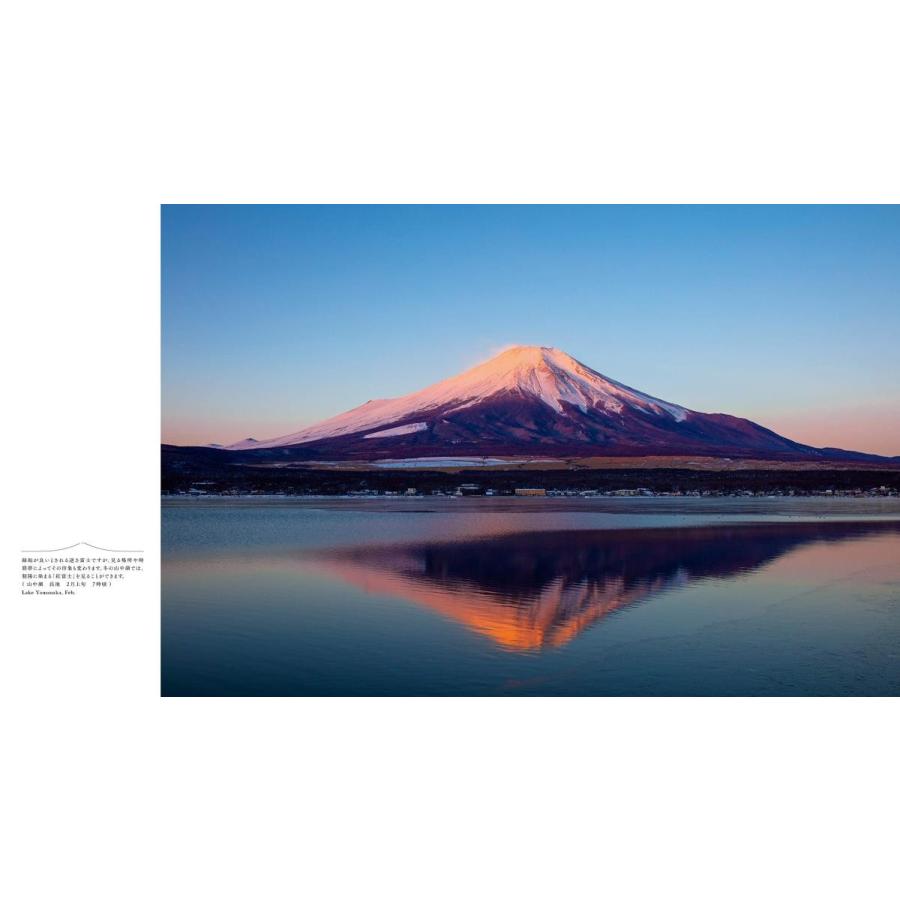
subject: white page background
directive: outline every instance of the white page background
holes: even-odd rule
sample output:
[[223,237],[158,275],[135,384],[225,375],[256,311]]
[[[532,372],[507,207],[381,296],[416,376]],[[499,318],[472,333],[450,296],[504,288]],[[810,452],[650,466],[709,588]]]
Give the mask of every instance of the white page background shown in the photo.
[[[897,11],[891,3],[333,3],[50,3],[17,6],[7,12],[0,63],[5,77],[3,327],[5,515],[2,650],[5,737],[2,744],[4,855],[0,884],[8,898],[175,898],[746,897],[896,897],[897,706],[892,700],[200,700],[159,698],[159,205],[164,202],[742,202],[898,202]],[[147,572],[106,595],[36,599],[19,593],[19,550],[81,542],[146,550]]]

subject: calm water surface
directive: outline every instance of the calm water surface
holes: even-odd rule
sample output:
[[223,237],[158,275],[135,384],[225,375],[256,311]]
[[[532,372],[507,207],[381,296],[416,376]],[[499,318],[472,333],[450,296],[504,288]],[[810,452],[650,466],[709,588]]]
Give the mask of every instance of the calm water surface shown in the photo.
[[209,498],[165,500],[163,510],[162,693],[169,695],[900,695],[900,500],[638,498],[578,499],[514,498],[319,500]]

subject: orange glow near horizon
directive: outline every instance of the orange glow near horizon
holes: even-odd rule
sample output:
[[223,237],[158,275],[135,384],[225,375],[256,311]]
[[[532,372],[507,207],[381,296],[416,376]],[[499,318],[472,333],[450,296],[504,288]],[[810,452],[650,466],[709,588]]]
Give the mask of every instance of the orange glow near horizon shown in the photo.
[[900,408],[885,405],[885,407],[837,409],[768,414],[747,417],[790,439],[816,447],[830,447],[889,456],[900,456]]

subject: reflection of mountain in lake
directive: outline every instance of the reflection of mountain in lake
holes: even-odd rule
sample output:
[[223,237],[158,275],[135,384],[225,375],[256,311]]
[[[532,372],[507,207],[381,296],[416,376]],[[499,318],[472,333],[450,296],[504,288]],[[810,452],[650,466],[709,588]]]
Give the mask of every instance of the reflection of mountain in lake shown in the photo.
[[815,542],[842,541],[879,532],[900,532],[897,522],[826,522],[818,523],[773,523],[716,527],[643,529],[608,531],[527,532],[469,540],[384,547],[369,546],[315,553],[315,566],[370,591],[393,594],[413,601],[458,621],[509,650],[524,651],[561,646],[605,616],[624,607],[695,579],[727,577],[750,571],[798,547]]

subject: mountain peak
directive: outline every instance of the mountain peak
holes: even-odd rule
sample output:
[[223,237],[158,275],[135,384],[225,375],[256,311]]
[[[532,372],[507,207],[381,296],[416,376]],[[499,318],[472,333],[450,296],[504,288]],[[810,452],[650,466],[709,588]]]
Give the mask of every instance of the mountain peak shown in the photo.
[[583,412],[597,407],[609,413],[621,413],[625,405],[652,414],[669,416],[677,421],[683,421],[687,413],[684,408],[652,397],[602,375],[563,351],[553,347],[518,345],[501,352],[487,361],[435,387],[444,386],[464,395],[480,398],[504,391],[514,391],[537,398],[558,412],[563,412],[563,403],[578,407]]
[[466,383],[472,380],[494,380],[498,389],[512,378],[520,378],[531,373],[546,373],[546,377],[564,378],[568,376],[586,377],[588,372],[598,375],[570,355],[556,348],[543,346],[517,345],[503,350],[492,357],[444,383]]
[[501,351],[487,361],[484,365],[492,363],[500,363],[526,367],[539,365],[553,361],[560,363],[578,363],[571,356],[556,348],[536,345],[514,345]]
[[513,345],[461,373],[399,398],[371,400],[336,416],[281,437],[258,441],[249,438],[224,449],[259,450],[278,448],[297,458],[333,460],[430,456],[544,455],[586,456],[601,455],[734,456],[742,458],[819,458],[830,452],[840,455],[846,451],[822,451],[791,441],[751,421],[727,415],[699,413],[633,389],[594,370],[559,348],[540,345]]
[[536,400],[564,417],[570,408],[607,417],[618,417],[627,411],[675,422],[683,422],[689,413],[686,409],[639,392],[600,374],[559,349],[545,346],[517,345],[503,350],[491,358],[457,375],[400,398],[370,401],[347,412],[289,435],[251,444],[246,440],[229,449],[280,447],[370,432],[375,436],[394,436],[402,433],[415,433],[428,427],[426,423],[436,416],[446,417],[495,398],[516,398],[528,402]]
[[517,356],[530,355],[536,357],[547,353],[560,352],[555,348],[547,346],[535,345],[511,345],[498,352],[494,358],[502,356]]

